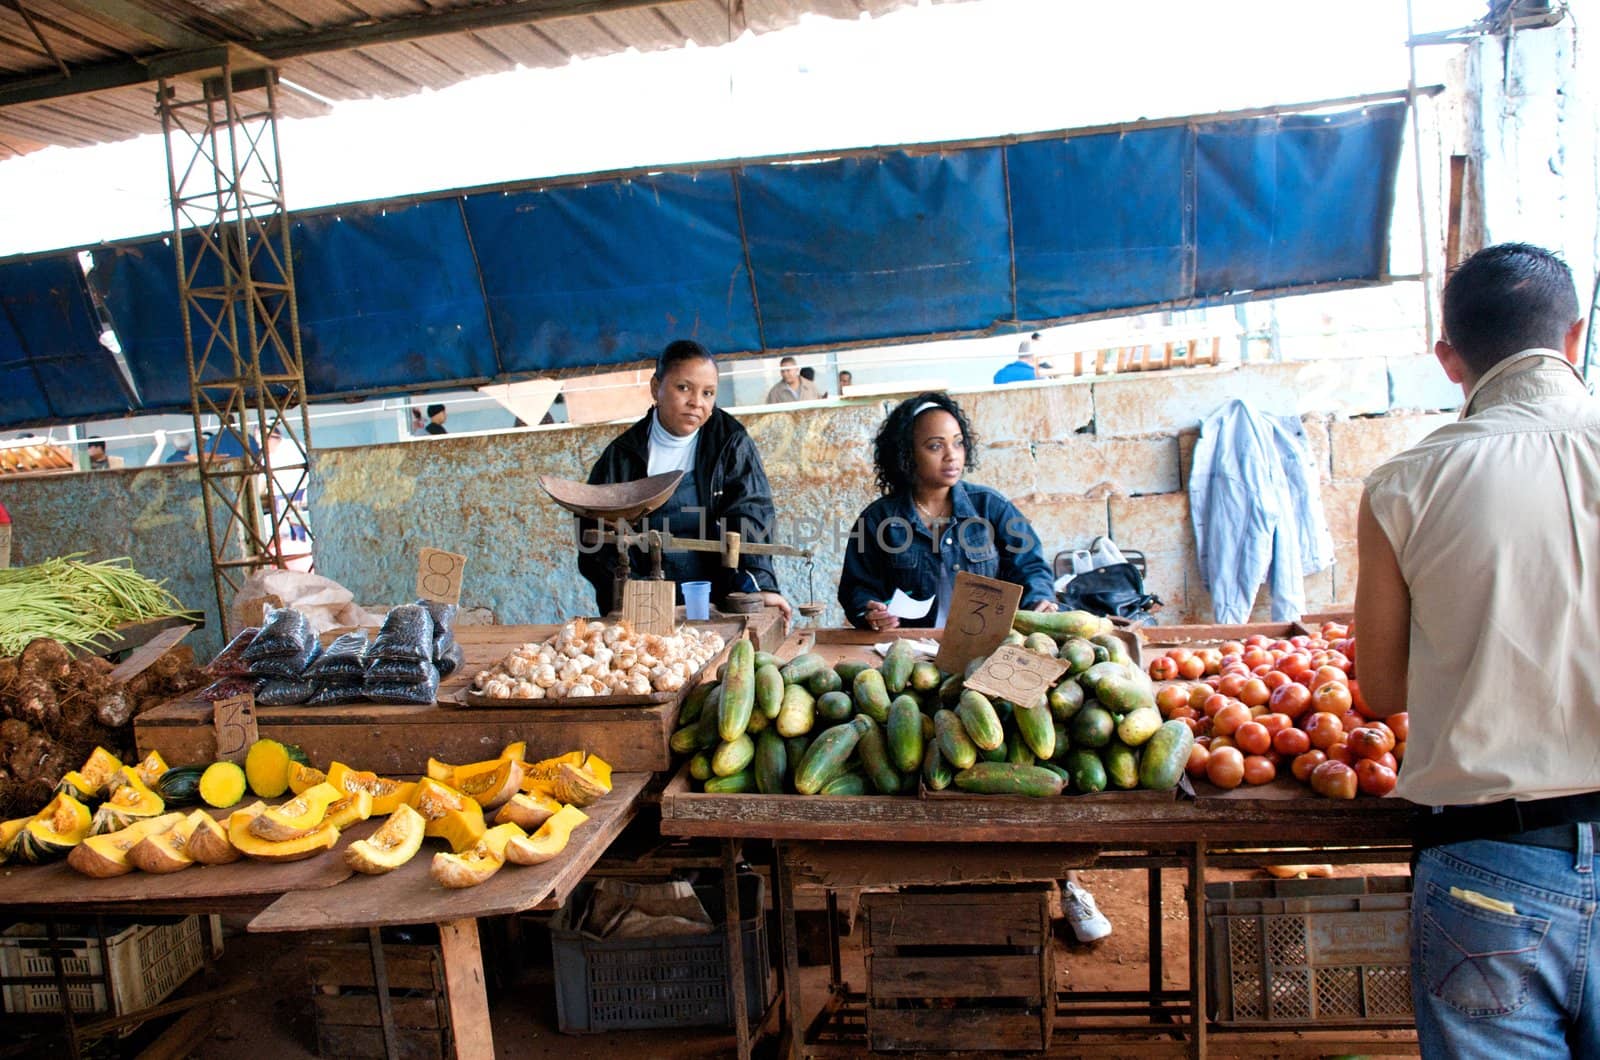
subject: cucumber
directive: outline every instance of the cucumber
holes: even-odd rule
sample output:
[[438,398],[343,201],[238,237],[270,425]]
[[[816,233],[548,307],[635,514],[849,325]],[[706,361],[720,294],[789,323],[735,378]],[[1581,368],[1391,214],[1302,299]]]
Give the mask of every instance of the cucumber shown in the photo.
[[1111,660],[1105,660],[1094,664],[1080,676],[1079,681],[1086,693],[1100,699],[1098,689],[1103,681],[1128,680],[1132,675],[1128,668],[1122,664]]
[[1005,761],[1010,764],[1030,766],[1036,764],[1037,757],[1020,734],[1013,730],[1007,733],[1005,748]]
[[842,660],[834,664],[833,669],[840,678],[842,688],[848,688],[852,686],[856,677],[861,671],[872,668],[871,664],[856,660]]
[[1052,722],[1055,735],[1055,752],[1050,758],[1054,761],[1061,761],[1071,748],[1070,736],[1065,724],[1057,720]]
[[937,699],[940,706],[952,709],[958,704],[960,695],[963,690],[963,678],[958,675],[950,675],[942,681],[938,689]]
[[1084,690],[1075,678],[1069,677],[1059,682],[1048,694],[1047,699],[1050,710],[1056,719],[1063,721],[1068,720],[1081,709],[1085,700]]
[[800,736],[785,738],[787,764],[790,766],[790,779],[792,787],[793,770],[803,758],[812,741],[812,737],[808,734]]
[[815,712],[817,717],[826,722],[846,722],[855,712],[855,705],[849,694],[839,691],[832,691],[822,694],[815,702]]
[[852,687],[852,695],[858,711],[880,725],[886,723],[890,700],[882,672],[870,669],[866,669],[857,674]]
[[757,741],[753,769],[757,790],[763,794],[782,794],[785,790],[785,775],[787,771],[787,749],[784,741],[774,729],[768,729],[761,734]]
[[776,718],[781,705],[785,684],[777,666],[769,665],[758,666],[755,670],[755,698],[757,711],[769,719]]
[[689,761],[690,776],[697,780],[703,781],[708,779],[714,775],[712,769],[709,755],[703,751],[695,754]]
[[1068,677],[1075,676],[1089,669],[1097,661],[1093,643],[1084,638],[1070,637],[1062,643],[1058,657],[1069,665]]
[[936,691],[944,679],[937,667],[931,661],[921,660],[914,664],[909,683],[911,688],[918,693],[927,693]]
[[769,652],[761,651],[757,651],[754,658],[754,664],[757,669],[765,665],[770,665],[781,669],[783,662],[775,655]]
[[1134,663],[1125,643],[1122,638],[1111,632],[1107,631],[1095,635],[1090,638],[1092,644],[1104,647],[1107,651],[1111,660],[1132,667]]
[[754,710],[746,727],[746,733],[753,737],[771,728],[774,724],[773,720],[769,718],[759,710]]
[[1005,646],[1014,646],[1021,647],[1024,643],[1027,637],[1021,631],[1013,629],[1007,633],[1000,643]]
[[1035,764],[1040,768],[1046,769],[1062,779],[1064,787],[1070,783],[1070,775],[1064,767],[1052,761],[1042,761]]
[[924,718],[917,700],[909,695],[900,695],[893,700],[890,706],[886,731],[886,739],[890,759],[895,769],[902,773],[913,773],[920,767],[924,754],[923,722]]
[[977,749],[968,736],[958,715],[953,711],[941,709],[934,716],[937,742],[944,760],[956,769],[965,769],[976,763],[978,756]]
[[835,777],[822,787],[818,794],[832,796],[857,796],[867,794],[868,782],[860,773],[848,772]]
[[943,791],[952,783],[954,772],[944,758],[937,741],[929,741],[926,746],[921,766],[923,782],[930,791]]
[[1083,793],[1095,793],[1105,790],[1107,783],[1107,776],[1100,758],[1091,750],[1075,749],[1069,752],[1063,764],[1071,777],[1073,789]]
[[1108,786],[1123,790],[1131,790],[1139,785],[1138,763],[1138,754],[1136,750],[1119,740],[1113,740],[1101,753],[1101,760],[1105,770]]
[[741,639],[734,642],[730,650],[726,678],[722,685],[723,691],[719,721],[719,735],[724,742],[731,742],[745,733],[755,700],[754,645],[747,639]]
[[981,748],[978,752],[980,761],[1003,763],[1007,762],[1009,758],[1007,745],[1003,742],[998,748],[985,750]]
[[1055,721],[1049,707],[1042,702],[1028,706],[1016,705],[1012,713],[1016,729],[1028,747],[1038,758],[1049,759],[1054,755],[1056,746]]
[[1157,732],[1163,723],[1160,713],[1155,706],[1138,708],[1124,715],[1117,727],[1117,735],[1119,740],[1130,747],[1142,746]]
[[1125,715],[1138,710],[1155,708],[1153,688],[1147,679],[1130,675],[1126,677],[1110,677],[1100,680],[1095,687],[1095,695],[1106,707],[1115,713]]
[[1094,653],[1094,659],[1095,663],[1099,663],[1112,661],[1109,651],[1103,646],[1097,644],[1091,646]]
[[754,777],[752,771],[747,770],[728,776],[721,776],[713,777],[705,782],[704,789],[705,793],[728,794],[737,794],[748,793],[756,790]]
[[702,728],[697,724],[692,724],[683,727],[674,732],[669,741],[670,749],[677,754],[693,754],[711,746],[716,742],[716,735],[714,730],[708,739],[702,736]]
[[920,726],[924,744],[933,741],[936,737],[936,728],[934,724],[932,715],[924,711],[921,716]]
[[698,720],[708,697],[717,685],[713,680],[696,685],[686,697],[678,718],[679,725],[683,726],[691,724]]
[[861,733],[856,749],[863,769],[877,791],[886,795],[896,794],[901,789],[901,777],[890,762],[882,729],[874,724]]
[[892,642],[882,664],[882,672],[886,689],[890,695],[897,695],[905,690],[916,662],[915,653],[908,638],[898,638]]
[[1085,611],[1077,610],[1047,613],[1028,610],[1018,610],[1013,617],[1013,629],[1024,634],[1041,632],[1062,640],[1072,637],[1089,638],[1110,628],[1109,621]]
[[795,684],[805,682],[822,670],[828,668],[826,660],[816,653],[804,653],[790,660],[781,670],[782,677],[787,684]]
[[982,750],[992,750],[1001,746],[1004,741],[1004,734],[999,716],[990,700],[979,691],[968,689],[962,693],[956,711],[968,735],[976,747]]
[[1027,635],[1024,639],[1022,647],[1026,650],[1051,658],[1057,658],[1059,649],[1056,641],[1048,634],[1039,632]]
[[718,745],[711,757],[712,772],[721,777],[731,776],[743,771],[751,764],[755,754],[755,742],[747,733],[741,733],[736,739]]
[[1140,786],[1152,790],[1171,790],[1176,787],[1185,770],[1194,742],[1193,732],[1181,720],[1173,719],[1164,723],[1144,745],[1139,771]]
[[962,675],[963,679],[968,678],[977,672],[988,659],[988,655],[980,655],[969,661],[964,668]]
[[1087,705],[1069,722],[1069,732],[1073,746],[1078,748],[1093,749],[1104,747],[1110,743],[1115,731],[1115,721],[1111,713],[1097,703]]
[[1043,797],[1060,795],[1063,785],[1062,779],[1053,772],[1036,766],[995,763],[980,763],[970,768],[959,772],[954,777],[954,785],[961,790],[975,793]]
[[785,737],[799,736],[810,732],[814,724],[814,700],[809,692],[801,685],[790,685],[785,688],[780,711],[774,724],[778,735]]
[[853,721],[834,725],[817,736],[796,769],[795,788],[802,795],[816,794],[826,782],[842,770],[846,761],[855,749],[862,732]]
[[806,689],[815,697],[831,692],[841,690],[843,686],[842,678],[831,668],[826,668],[804,682]]

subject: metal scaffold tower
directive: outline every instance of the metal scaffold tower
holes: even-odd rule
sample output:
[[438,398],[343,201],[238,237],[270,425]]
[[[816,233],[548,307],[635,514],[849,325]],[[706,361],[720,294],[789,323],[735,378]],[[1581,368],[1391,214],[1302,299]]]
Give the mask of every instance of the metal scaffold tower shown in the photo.
[[[218,67],[159,81],[158,104],[165,134],[176,265],[203,500],[219,611],[227,626],[230,602],[253,570],[287,566],[289,558],[309,558],[311,535],[304,505],[311,451],[292,267],[289,218],[284,198],[277,125],[278,73],[267,61],[232,46],[222,53]],[[214,436],[205,440],[204,423],[212,416],[220,423]]]

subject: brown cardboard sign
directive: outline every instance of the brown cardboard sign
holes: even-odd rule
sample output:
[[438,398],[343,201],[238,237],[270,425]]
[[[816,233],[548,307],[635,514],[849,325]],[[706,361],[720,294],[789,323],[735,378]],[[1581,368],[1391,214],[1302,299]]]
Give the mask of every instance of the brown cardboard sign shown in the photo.
[[246,693],[218,701],[214,706],[213,720],[216,736],[218,760],[241,761],[250,747],[258,738],[254,694]]
[[973,675],[965,679],[964,686],[1019,705],[1031,705],[1047,694],[1070,666],[1060,661],[1015,645],[1000,645]]
[[247,626],[263,627],[266,623],[266,615],[268,610],[282,610],[285,606],[283,600],[275,594],[266,594],[260,597],[248,600],[242,607],[242,616]]
[[459,604],[465,561],[465,556],[424,546],[419,555],[416,589],[416,594],[419,599],[448,604]]
[[936,665],[946,672],[959,673],[971,659],[992,653],[1010,631],[1014,615],[1020,602],[1022,587],[1013,583],[988,578],[962,571],[957,574]]
[[668,580],[651,579],[647,580],[628,580],[624,585],[622,609],[622,617],[641,633],[667,636],[674,632],[676,583]]

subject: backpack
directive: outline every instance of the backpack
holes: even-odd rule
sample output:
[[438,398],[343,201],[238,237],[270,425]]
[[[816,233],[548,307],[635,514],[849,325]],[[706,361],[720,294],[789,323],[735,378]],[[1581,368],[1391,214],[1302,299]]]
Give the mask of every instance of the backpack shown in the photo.
[[1096,568],[1076,575],[1057,596],[1063,609],[1082,610],[1104,616],[1116,616],[1132,620],[1149,618],[1152,610],[1160,608],[1163,604],[1159,597],[1146,592],[1142,575],[1132,562],[1122,562]]

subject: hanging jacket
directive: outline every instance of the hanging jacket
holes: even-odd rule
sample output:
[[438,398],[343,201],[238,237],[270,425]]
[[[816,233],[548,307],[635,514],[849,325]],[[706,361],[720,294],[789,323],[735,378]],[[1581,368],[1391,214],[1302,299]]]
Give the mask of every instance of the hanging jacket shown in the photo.
[[1333,544],[1321,504],[1319,474],[1311,461],[1302,424],[1297,417],[1274,417],[1257,411],[1245,401],[1234,398],[1203,421],[1189,480],[1190,505],[1200,569],[1213,601],[1216,622],[1241,624],[1249,619],[1258,587],[1270,577],[1273,621],[1296,621],[1304,609],[1304,577],[1326,568],[1333,561]]

